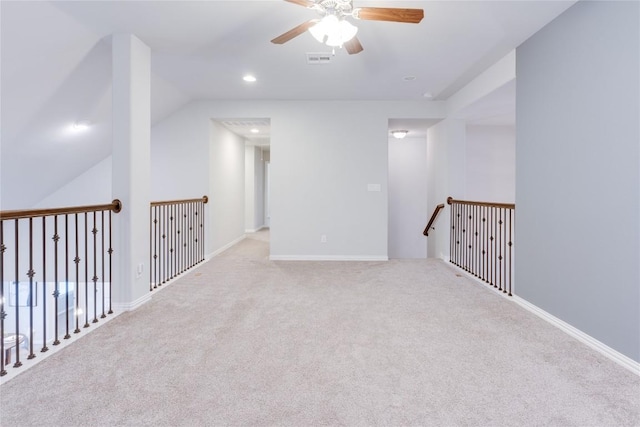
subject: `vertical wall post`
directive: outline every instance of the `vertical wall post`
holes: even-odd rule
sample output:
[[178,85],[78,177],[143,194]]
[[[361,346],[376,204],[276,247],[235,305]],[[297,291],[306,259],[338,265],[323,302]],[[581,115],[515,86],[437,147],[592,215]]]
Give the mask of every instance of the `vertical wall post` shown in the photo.
[[148,298],[149,268],[149,242],[148,225],[150,196],[150,49],[135,36],[128,34],[114,34],[112,43],[113,71],[113,194],[123,202],[123,211],[114,218],[114,252],[113,301],[115,310],[131,310],[144,302]]

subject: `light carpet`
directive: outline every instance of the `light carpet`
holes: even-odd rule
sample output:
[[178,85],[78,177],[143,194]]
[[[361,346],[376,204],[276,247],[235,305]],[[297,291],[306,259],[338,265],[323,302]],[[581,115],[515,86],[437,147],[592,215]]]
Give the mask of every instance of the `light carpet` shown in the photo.
[[349,426],[372,425],[397,426],[640,426],[640,378],[513,303],[457,272],[454,268],[439,260],[394,260],[386,262],[272,262],[268,260],[268,232],[253,235],[153,295],[151,303],[121,315],[1,386],[0,423],[4,426],[317,426]]

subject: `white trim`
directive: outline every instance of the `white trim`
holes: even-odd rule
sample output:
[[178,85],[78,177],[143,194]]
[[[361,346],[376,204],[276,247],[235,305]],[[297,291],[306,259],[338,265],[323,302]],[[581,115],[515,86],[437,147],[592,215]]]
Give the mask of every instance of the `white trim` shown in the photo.
[[114,311],[119,312],[133,311],[134,310],[151,300],[151,292],[147,292],[142,296],[133,302],[123,303],[113,303]]
[[246,238],[246,235],[243,234],[243,235],[237,238],[206,256],[207,260],[208,260],[218,255],[228,249],[237,244],[241,241]]
[[255,229],[245,229],[245,233],[255,233],[262,230],[263,229],[267,228],[266,224],[261,226]]
[[360,256],[342,255],[272,255],[268,258],[272,261],[388,261],[388,256],[374,256],[364,255]]
[[640,376],[640,363],[622,354],[569,324],[545,311],[533,304],[519,297],[514,295],[513,301],[527,310],[560,329],[569,335],[627,369],[633,373]]

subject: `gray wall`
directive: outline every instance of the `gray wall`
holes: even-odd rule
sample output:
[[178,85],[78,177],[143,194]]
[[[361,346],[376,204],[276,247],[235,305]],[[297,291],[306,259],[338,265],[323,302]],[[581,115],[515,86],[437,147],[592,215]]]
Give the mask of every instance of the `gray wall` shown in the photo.
[[524,43],[517,49],[516,240],[516,294],[636,361],[640,361],[639,194],[639,74],[639,4],[635,2],[579,2]]

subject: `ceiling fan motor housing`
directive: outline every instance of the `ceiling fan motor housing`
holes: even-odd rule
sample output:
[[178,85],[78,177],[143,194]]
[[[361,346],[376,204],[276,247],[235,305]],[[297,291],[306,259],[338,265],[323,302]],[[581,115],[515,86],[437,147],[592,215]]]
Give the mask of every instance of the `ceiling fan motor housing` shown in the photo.
[[353,9],[352,0],[321,0],[316,3],[316,9],[323,15],[334,15],[340,18],[347,16],[351,16]]

